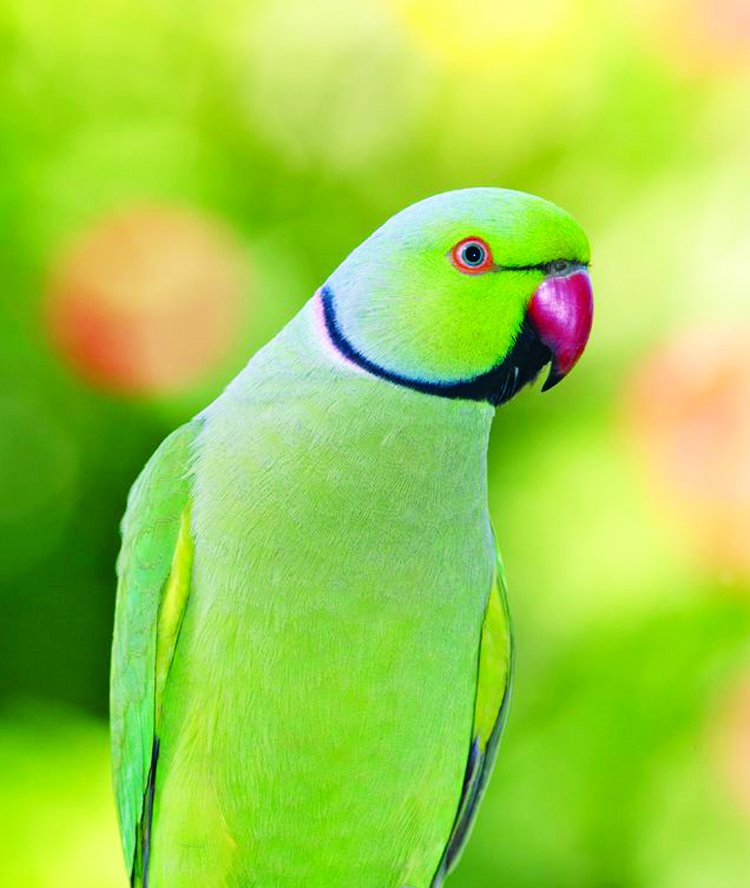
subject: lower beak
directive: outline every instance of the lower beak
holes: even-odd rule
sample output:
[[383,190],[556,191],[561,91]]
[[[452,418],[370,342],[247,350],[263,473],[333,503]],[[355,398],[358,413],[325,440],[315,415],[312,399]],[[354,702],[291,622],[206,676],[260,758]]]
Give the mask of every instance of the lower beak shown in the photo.
[[593,294],[589,274],[583,270],[578,270],[565,277],[550,276],[541,283],[532,297],[527,312],[528,319],[543,344],[549,348],[552,356],[550,371],[541,391],[547,391],[563,379],[580,358],[588,341],[593,319]]

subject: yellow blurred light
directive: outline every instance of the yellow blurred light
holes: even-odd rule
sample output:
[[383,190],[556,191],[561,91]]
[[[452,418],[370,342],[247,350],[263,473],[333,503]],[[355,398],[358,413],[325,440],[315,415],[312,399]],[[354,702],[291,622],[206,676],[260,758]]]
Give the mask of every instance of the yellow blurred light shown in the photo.
[[508,67],[525,60],[526,65],[542,64],[542,59],[537,56],[548,44],[568,35],[570,19],[576,0],[532,0],[528,3],[499,3],[494,0],[475,0],[471,4],[458,0],[411,0],[401,3],[391,0],[392,8],[402,19],[406,27],[425,48],[443,60],[461,67]]
[[5,712],[0,722],[0,760],[4,767],[0,790],[0,830],[3,836],[3,853],[0,857],[0,885],[29,888],[125,888],[127,881],[117,834],[114,800],[111,785],[108,737],[105,725],[64,710],[30,705]]
[[418,130],[428,103],[431,79],[425,65],[410,52],[410,47],[378,0],[346,4],[336,0],[324,0],[312,5],[302,0],[291,0],[285,3],[269,3],[252,12],[244,32],[242,54],[247,58],[247,77],[243,92],[247,95],[253,130],[273,146],[291,167],[303,168],[323,166],[337,172],[358,170],[403,146]]

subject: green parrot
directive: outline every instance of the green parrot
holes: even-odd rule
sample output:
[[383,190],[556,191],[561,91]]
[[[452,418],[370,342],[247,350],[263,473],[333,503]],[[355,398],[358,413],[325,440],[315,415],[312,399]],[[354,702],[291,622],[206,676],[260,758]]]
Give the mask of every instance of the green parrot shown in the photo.
[[556,384],[580,358],[590,332],[593,310],[587,237],[567,213],[539,197],[498,188],[473,188],[435,195],[398,213],[353,251],[283,330],[255,355],[215,402],[163,441],[132,488],[122,526],[111,679],[111,726],[115,790],[125,861],[133,886],[152,888],[437,888],[454,865],[466,840],[493,765],[508,706],[513,656],[504,578],[487,504],[487,444],[494,411],[551,364],[544,389]]

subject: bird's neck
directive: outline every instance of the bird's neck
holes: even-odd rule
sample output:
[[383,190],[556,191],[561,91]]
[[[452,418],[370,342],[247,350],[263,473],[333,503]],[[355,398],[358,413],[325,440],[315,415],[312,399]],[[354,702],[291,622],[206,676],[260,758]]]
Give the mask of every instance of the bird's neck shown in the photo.
[[442,495],[471,491],[473,496],[486,501],[486,453],[494,409],[489,404],[422,393],[372,375],[340,354],[328,337],[317,294],[268,346],[258,352],[224,394],[236,405],[253,404],[255,409],[264,404],[274,415],[273,422],[284,424],[283,415],[290,417],[287,434],[306,436],[305,429],[314,429],[317,441],[326,447],[357,455],[364,470],[387,464],[394,470],[399,464],[410,477],[438,476]]

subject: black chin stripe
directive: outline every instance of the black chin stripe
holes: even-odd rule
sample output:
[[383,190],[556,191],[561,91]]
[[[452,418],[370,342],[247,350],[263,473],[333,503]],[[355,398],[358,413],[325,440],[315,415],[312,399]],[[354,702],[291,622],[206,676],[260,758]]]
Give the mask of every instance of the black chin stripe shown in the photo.
[[534,380],[544,365],[551,361],[551,352],[542,343],[531,325],[526,318],[511,350],[505,358],[488,371],[470,379],[453,382],[430,381],[404,376],[377,365],[356,349],[343,333],[338,325],[332,293],[327,286],[320,290],[325,327],[331,343],[343,356],[362,369],[375,376],[395,384],[426,394],[455,399],[486,401],[495,406],[505,403],[521,388]]

